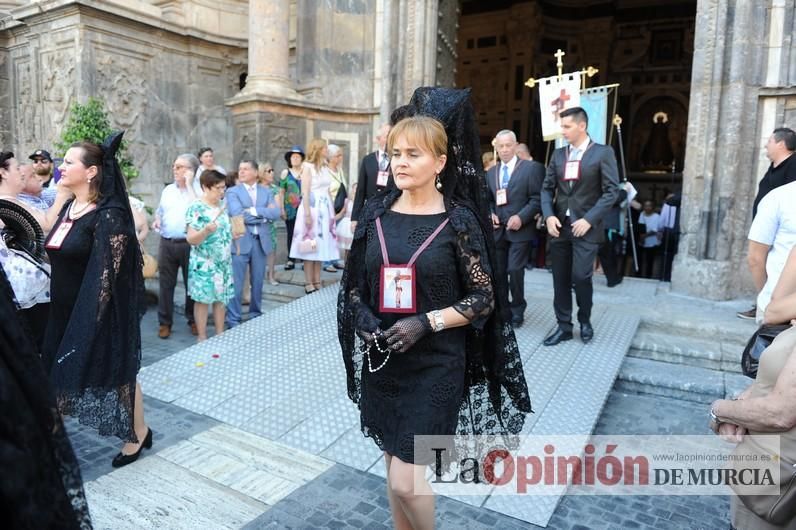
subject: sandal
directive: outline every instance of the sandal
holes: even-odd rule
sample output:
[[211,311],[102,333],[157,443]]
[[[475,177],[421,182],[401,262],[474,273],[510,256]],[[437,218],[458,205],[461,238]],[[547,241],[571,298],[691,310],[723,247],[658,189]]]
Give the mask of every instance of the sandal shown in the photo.
[[275,286],[279,285],[279,282],[273,279],[271,280],[269,280],[269,284],[273,286]]
[[284,270],[290,270],[294,269],[295,265],[293,261],[289,260],[285,263]]
[[308,286],[310,287],[305,286],[305,294],[310,294],[315,292],[318,290],[312,285]]
[[333,265],[329,265],[325,267],[324,268],[323,270],[330,273],[334,273],[338,272],[338,269]]

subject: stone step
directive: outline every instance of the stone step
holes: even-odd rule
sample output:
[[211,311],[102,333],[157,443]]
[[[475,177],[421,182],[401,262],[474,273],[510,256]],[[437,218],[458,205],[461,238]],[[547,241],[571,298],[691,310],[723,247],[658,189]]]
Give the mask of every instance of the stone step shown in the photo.
[[694,337],[709,341],[719,341],[723,343],[745,345],[748,340],[757,328],[754,321],[738,319],[733,313],[721,314],[722,318],[717,318],[715,312],[702,317],[697,313],[682,312],[678,314],[669,311],[661,312],[645,313],[642,317],[639,331],[664,334]]
[[639,329],[632,341],[628,356],[632,357],[721,371],[737,373],[741,373],[740,360],[745,342],[741,343],[733,338],[716,340],[708,338],[682,334],[671,331],[667,333],[645,329]]
[[627,357],[621,368],[614,388],[619,391],[628,393],[656,395],[702,403],[710,403],[716,399],[735,397],[753,381],[740,374],[726,372],[699,367],[631,357]]

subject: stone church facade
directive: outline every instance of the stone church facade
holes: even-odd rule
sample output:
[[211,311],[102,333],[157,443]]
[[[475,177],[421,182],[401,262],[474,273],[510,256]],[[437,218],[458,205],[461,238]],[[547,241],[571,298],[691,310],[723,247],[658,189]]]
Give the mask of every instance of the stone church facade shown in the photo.
[[[133,189],[152,207],[169,176],[173,156],[210,144],[225,167],[247,155],[283,168],[282,153],[293,144],[304,144],[313,137],[323,137],[346,147],[348,176],[355,175],[359,158],[373,148],[374,131],[395,106],[405,103],[417,85],[472,86],[485,138],[499,127],[515,127],[529,137],[535,136],[533,92],[522,87],[522,78],[554,74],[550,47],[562,43],[573,69],[591,64],[601,69],[597,83],[621,82],[619,111],[635,132],[626,139],[631,178],[655,179],[641,158],[648,133],[641,127],[661,110],[674,117],[668,134],[683,188],[682,237],[671,286],[680,292],[720,299],[748,292],[751,284],[745,265],[746,237],[756,185],[767,165],[761,148],[774,126],[796,126],[796,47],[793,41],[796,0],[702,0],[665,3],[691,5],[691,18],[676,9],[661,14],[661,3],[648,0],[89,0],[0,0],[0,147],[24,154],[52,145],[60,134],[71,103],[93,96],[104,99],[114,126],[127,129],[132,155],[142,172]],[[477,39],[496,35],[496,47],[504,46],[508,68],[501,67]],[[688,62],[665,64],[673,45]],[[668,95],[670,108],[651,100]]]

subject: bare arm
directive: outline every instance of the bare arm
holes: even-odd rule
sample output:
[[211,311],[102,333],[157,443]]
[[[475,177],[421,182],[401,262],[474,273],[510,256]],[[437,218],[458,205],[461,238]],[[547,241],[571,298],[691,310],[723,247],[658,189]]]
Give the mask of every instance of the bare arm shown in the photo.
[[782,371],[779,375],[773,390],[767,396],[737,400],[718,400],[713,403],[712,409],[721,422],[736,424],[751,430],[766,432],[783,432],[796,427],[796,409],[793,405],[796,401],[796,353],[792,352]]
[[767,276],[765,268],[767,256],[771,246],[754,241],[749,240],[748,253],[747,259],[749,268],[752,275],[755,286],[758,292],[761,291],[766,282]]
[[71,192],[66,188],[62,186],[58,186],[57,194],[54,203],[45,213],[42,220],[41,225],[45,232],[49,232],[57,220],[59,214],[64,205],[72,196]]

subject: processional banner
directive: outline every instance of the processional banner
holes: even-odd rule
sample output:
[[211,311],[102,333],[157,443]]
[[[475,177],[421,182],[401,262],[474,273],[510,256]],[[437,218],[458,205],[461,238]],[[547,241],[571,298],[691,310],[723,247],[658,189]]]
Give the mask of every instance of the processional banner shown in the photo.
[[539,97],[541,116],[542,134],[545,141],[553,140],[561,136],[559,113],[563,110],[581,105],[580,87],[581,83],[581,73],[563,74],[560,79],[556,76],[539,80]]

